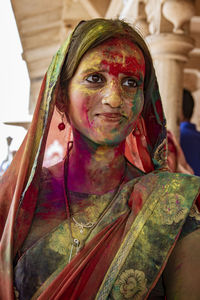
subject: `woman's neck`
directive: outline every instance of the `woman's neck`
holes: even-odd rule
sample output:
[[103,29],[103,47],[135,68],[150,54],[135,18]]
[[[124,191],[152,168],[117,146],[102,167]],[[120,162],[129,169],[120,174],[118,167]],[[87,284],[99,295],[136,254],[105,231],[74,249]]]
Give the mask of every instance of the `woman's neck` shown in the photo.
[[107,192],[112,190],[118,186],[122,179],[124,175],[125,169],[125,164],[124,151],[125,143],[123,142],[118,145],[113,146],[103,145],[99,145],[94,143],[75,130],[74,131],[74,138],[73,147],[70,154],[68,164],[67,186],[69,190],[79,192],[94,194],[103,194]]

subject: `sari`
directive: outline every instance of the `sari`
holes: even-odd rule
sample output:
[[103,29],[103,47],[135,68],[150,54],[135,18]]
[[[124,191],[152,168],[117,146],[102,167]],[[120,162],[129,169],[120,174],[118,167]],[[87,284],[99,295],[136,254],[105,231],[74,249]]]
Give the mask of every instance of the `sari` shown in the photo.
[[194,175],[194,172],[187,162],[184,155],[183,150],[182,150],[180,145],[171,131],[168,130],[167,132],[168,148],[168,154],[167,159],[169,167],[172,172],[177,172],[181,173]]
[[[148,109],[142,112],[141,125],[143,129],[143,135],[134,135],[134,132],[127,137],[126,142],[125,155],[129,162],[141,170],[136,178],[120,187],[116,200],[106,213],[104,217],[89,237],[85,245],[70,262],[64,261],[34,292],[33,299],[72,299],[147,299],[160,277],[167,263],[169,257],[180,235],[188,232],[188,228],[181,230],[188,219],[194,220],[193,231],[197,229],[199,214],[194,203],[198,197],[200,182],[198,177],[182,174],[172,174],[167,171],[166,164],[166,124],[162,108],[157,82],[155,77],[149,94],[150,102]],[[45,149],[48,139],[52,139],[52,126],[55,114],[55,106],[56,98],[59,92],[59,78],[63,63],[67,53],[71,37],[70,35],[54,57],[44,78],[31,125],[23,142],[12,163],[1,179],[0,186],[0,234],[1,238],[0,259],[0,294],[2,299],[14,300],[13,276],[14,278],[13,262],[28,237],[36,215],[40,190],[40,183],[43,172],[43,164]],[[47,224],[51,223],[51,217],[57,215],[49,203],[50,210],[39,216],[45,219],[44,224],[47,228],[47,232],[29,248],[37,251],[39,243],[43,241],[46,235],[56,235],[65,225],[65,217],[53,228],[48,229]],[[71,129],[68,125],[62,136],[66,146],[71,137]],[[67,198],[63,188],[64,177],[62,172],[61,179],[61,196],[63,203],[67,208]],[[116,205],[125,208],[113,214]],[[58,171],[63,170],[64,161]],[[16,293],[16,297],[20,296]]]

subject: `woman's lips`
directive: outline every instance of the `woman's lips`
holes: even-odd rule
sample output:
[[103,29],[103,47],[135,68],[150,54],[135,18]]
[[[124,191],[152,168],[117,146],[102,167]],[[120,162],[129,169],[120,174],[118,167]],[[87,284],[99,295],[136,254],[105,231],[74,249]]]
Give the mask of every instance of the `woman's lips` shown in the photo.
[[124,116],[122,114],[118,113],[98,113],[100,114],[96,114],[96,116],[101,118],[106,121],[112,122],[116,122],[121,120]]

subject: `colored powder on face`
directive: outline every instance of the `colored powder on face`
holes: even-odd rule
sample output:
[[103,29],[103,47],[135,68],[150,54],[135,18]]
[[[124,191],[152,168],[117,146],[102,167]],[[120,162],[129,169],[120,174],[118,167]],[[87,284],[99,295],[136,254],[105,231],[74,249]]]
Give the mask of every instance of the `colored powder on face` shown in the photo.
[[127,76],[138,75],[142,73],[144,73],[144,65],[138,63],[137,59],[133,57],[127,57],[125,58],[125,62],[124,64],[115,62],[109,62],[105,60],[104,59],[101,63],[102,66],[106,67],[109,73],[110,74],[117,77],[120,73],[127,75]]
[[143,84],[144,82],[144,75],[143,77],[144,73],[140,72],[139,73],[139,79],[138,84],[139,86]]
[[[140,49],[133,42],[126,38],[113,38],[102,44],[107,46],[106,47],[103,51],[103,55],[107,58],[114,60],[114,62],[108,63],[105,58],[105,60],[101,63],[108,67],[108,69],[109,73],[117,77],[119,73],[123,73],[127,75],[131,75],[133,73],[139,72],[145,74],[145,63],[143,59],[143,55]],[[130,54],[130,56],[124,56],[123,54],[124,50],[128,51]],[[121,61],[124,63],[119,63]],[[118,50],[115,49],[117,48]]]
[[104,57],[109,58],[115,60],[122,60],[123,58],[122,52],[121,54],[118,50],[116,51],[113,50],[115,49],[107,48],[103,50],[103,55]]

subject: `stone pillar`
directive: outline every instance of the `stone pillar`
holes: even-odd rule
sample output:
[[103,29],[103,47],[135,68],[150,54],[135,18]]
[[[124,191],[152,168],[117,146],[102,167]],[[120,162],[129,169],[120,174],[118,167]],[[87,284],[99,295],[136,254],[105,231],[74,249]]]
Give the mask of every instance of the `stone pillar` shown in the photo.
[[164,1],[156,0],[146,0],[146,9],[147,19],[149,23],[149,30],[151,35],[147,36],[146,40],[149,45],[153,59],[158,81],[161,97],[167,121],[167,128],[172,131],[179,140],[179,120],[181,112],[181,107],[183,83],[183,75],[184,63],[187,61],[189,52],[193,49],[194,43],[188,32],[190,18],[195,14],[193,0],[162,0]]
[[172,33],[163,33],[156,35],[151,35],[146,38],[147,41],[150,46],[151,52],[153,59],[157,77],[163,106],[167,121],[167,128],[173,132],[178,139],[179,137],[179,127],[181,110],[183,82],[183,74],[184,64],[187,60],[188,56],[188,52],[193,48],[193,40],[189,37],[185,35],[180,35]]

